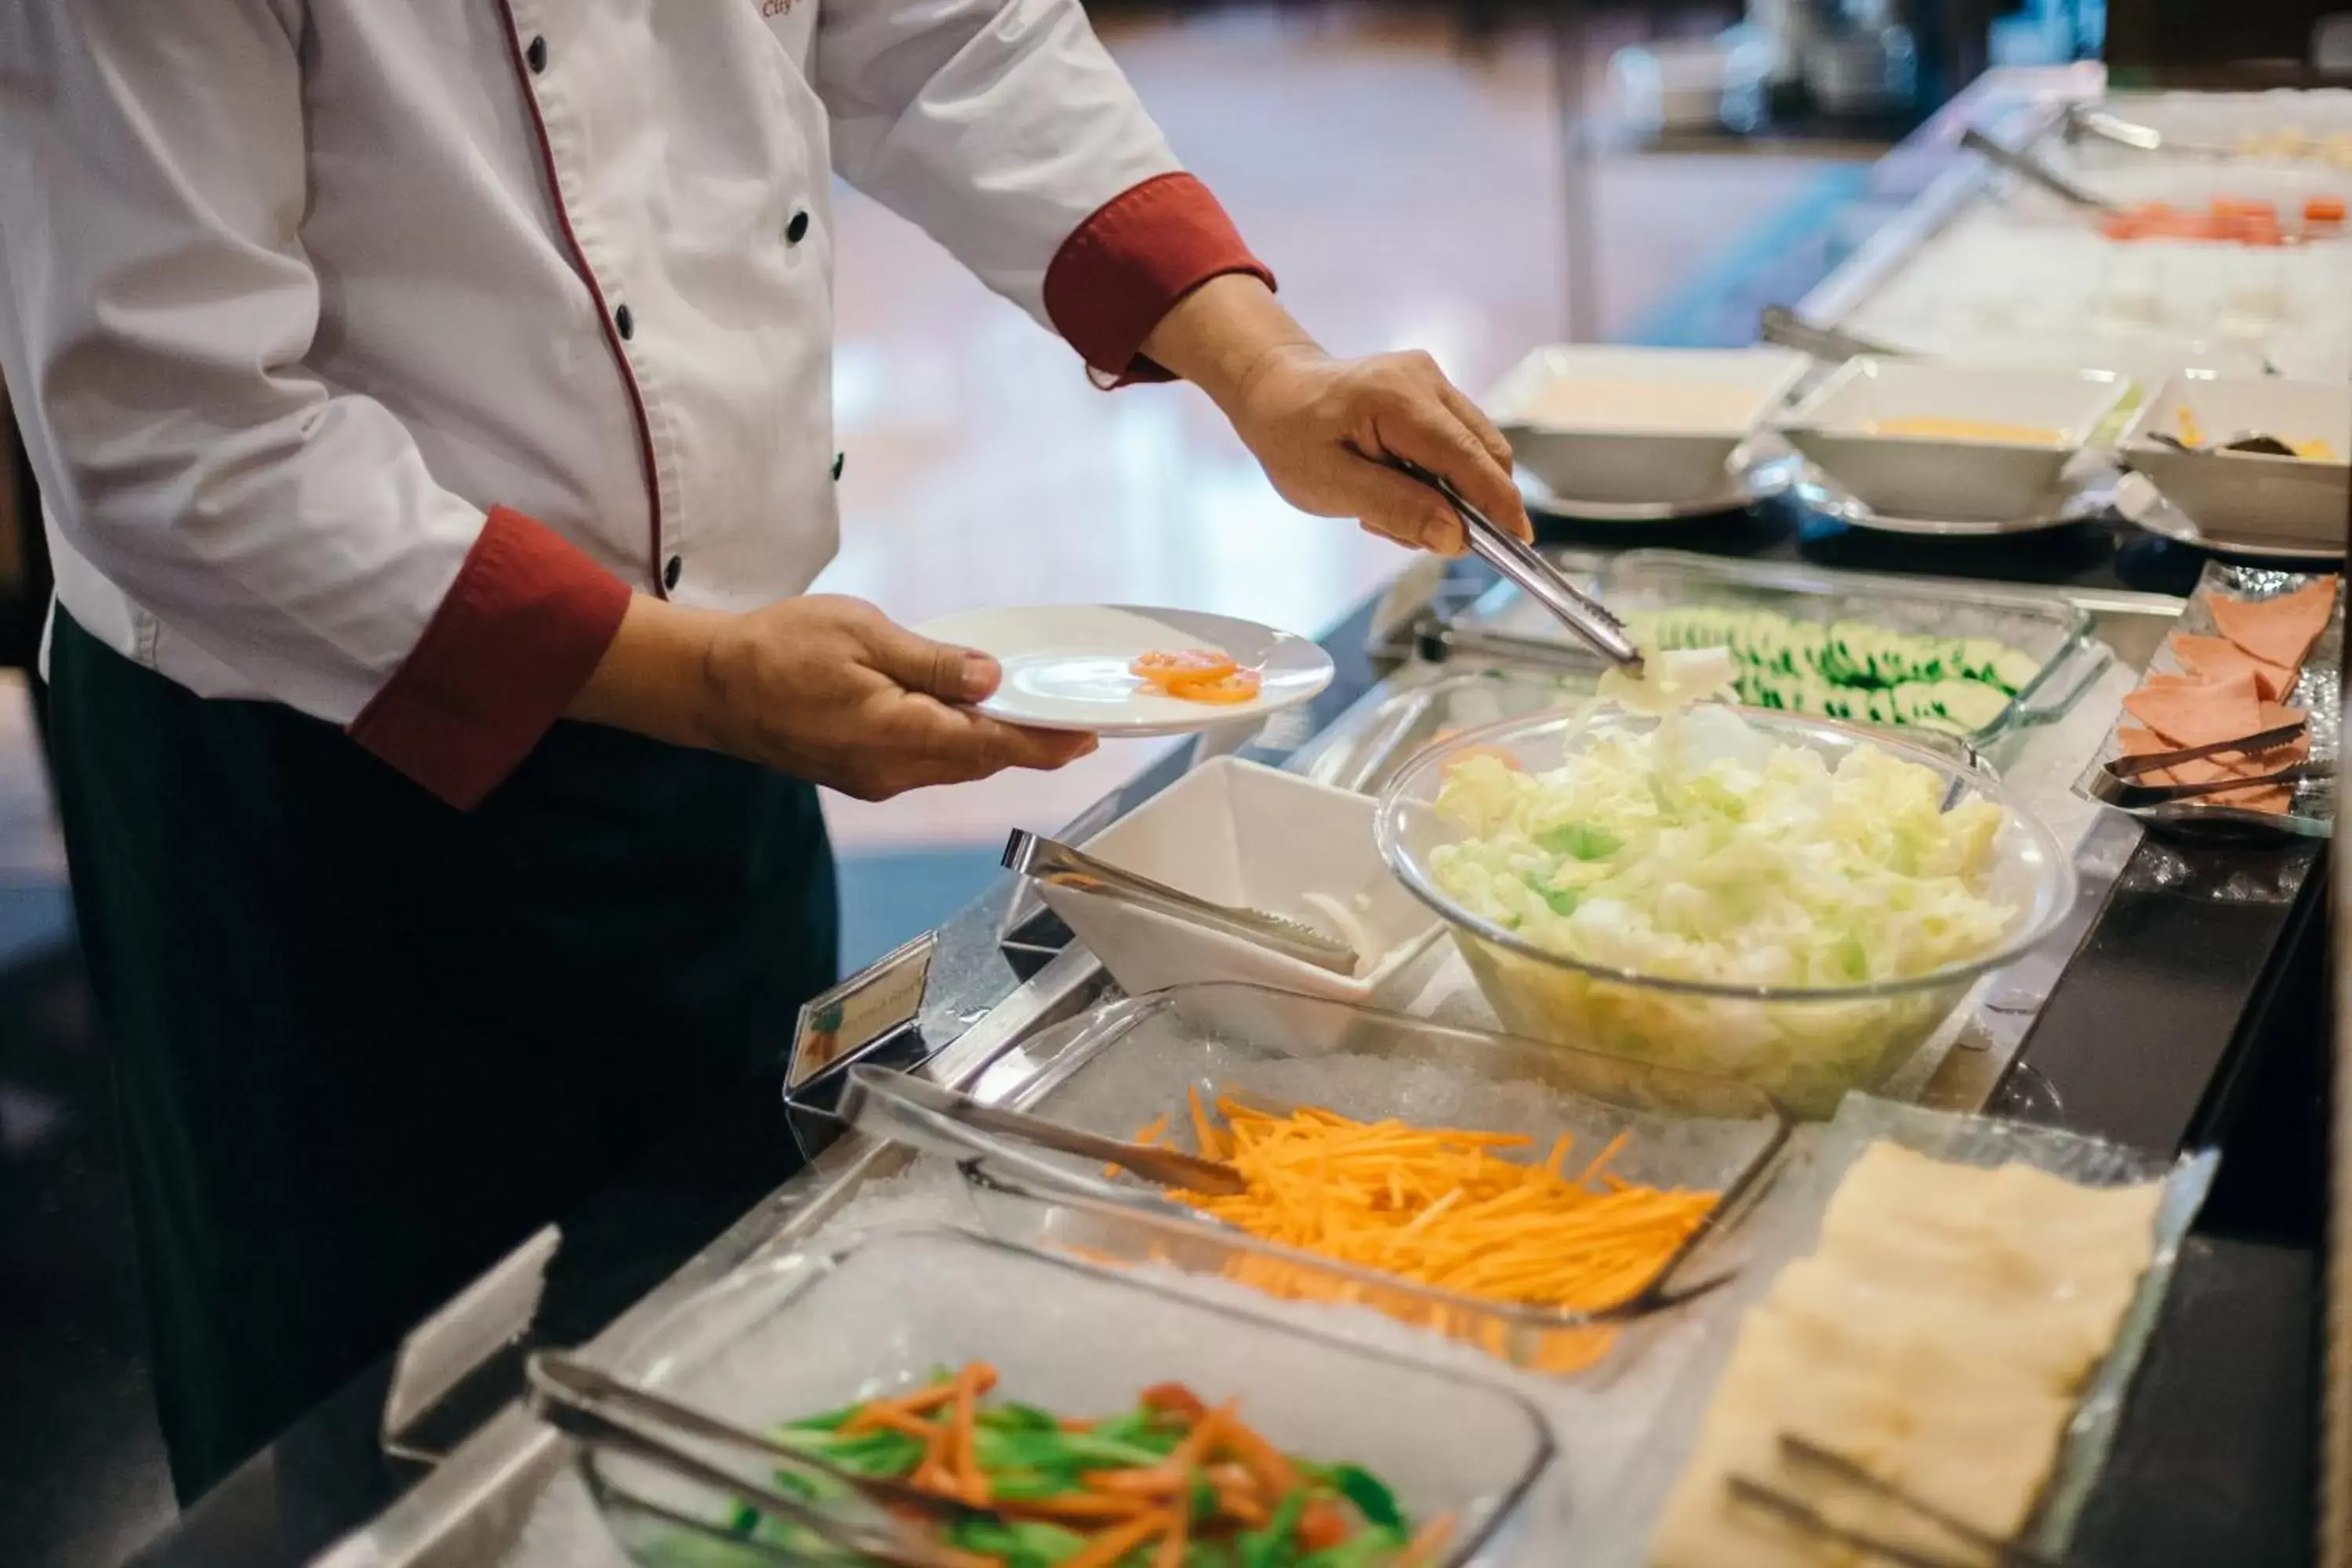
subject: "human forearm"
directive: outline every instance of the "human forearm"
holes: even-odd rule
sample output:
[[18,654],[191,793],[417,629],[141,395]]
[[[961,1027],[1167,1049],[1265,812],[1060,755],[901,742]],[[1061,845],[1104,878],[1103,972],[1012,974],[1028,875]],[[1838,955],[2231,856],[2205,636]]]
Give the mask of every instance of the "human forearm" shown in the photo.
[[1144,340],[1143,353],[1154,363],[1199,387],[1231,417],[1253,374],[1281,350],[1318,353],[1313,338],[1289,313],[1259,277],[1232,272],[1211,279],[1179,300]]
[[1510,477],[1510,450],[1504,438],[1426,354],[1406,353],[1341,362],[1328,355],[1254,275],[1232,274],[1212,279],[1170,309],[1143,342],[1150,360],[1201,387],[1223,411],[1286,499],[1309,513],[1359,517],[1368,529],[1398,541],[1451,553],[1464,548],[1462,527],[1448,503],[1432,488],[1392,470],[1399,458],[1440,475],[1499,524],[1528,538],[1532,531]]
[[709,749],[718,744],[712,721],[711,656],[716,638],[730,617],[722,612],[683,606],[641,592],[634,594],[614,636],[596,667],[566,710],[566,717],[627,730],[679,745]]

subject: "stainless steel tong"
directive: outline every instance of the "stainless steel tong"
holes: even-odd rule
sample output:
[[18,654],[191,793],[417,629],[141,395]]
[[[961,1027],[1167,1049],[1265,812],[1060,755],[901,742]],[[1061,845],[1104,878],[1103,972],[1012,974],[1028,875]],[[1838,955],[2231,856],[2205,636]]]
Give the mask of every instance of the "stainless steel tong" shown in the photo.
[[1360,957],[1350,945],[1300,921],[1260,910],[1219,904],[1100,860],[1052,838],[1017,828],[1010,836],[1002,863],[1005,868],[1034,880],[1081,889],[1148,909],[1267,948],[1290,958],[1343,975],[1354,975]]
[[[896,1508],[944,1516],[964,1512],[963,1505],[893,1479],[863,1476],[611,1375],[559,1351],[539,1351],[525,1363],[527,1392],[531,1409],[552,1426],[584,1443],[629,1456],[690,1483],[800,1527],[832,1544],[893,1568],[977,1568],[979,1559],[926,1538],[887,1510]],[[697,1442],[754,1457],[770,1475],[820,1479],[840,1498],[868,1505],[856,1514],[819,1504],[696,1452]],[[730,1533],[719,1524],[634,1495],[629,1503],[683,1529],[727,1539],[731,1546],[782,1563],[803,1563],[806,1555]]]
[[1809,321],[1786,307],[1774,305],[1765,307],[1759,317],[1759,336],[1766,342],[1780,347],[1791,349],[1824,362],[1839,363],[1856,358],[1901,358],[1899,351],[1870,340]]
[[2299,763],[2264,774],[2179,784],[2142,784],[2117,778],[2111,769],[2103,768],[2090,780],[2093,795],[2103,803],[2129,810],[2176,803],[2244,789],[2298,784],[2305,782],[2332,778],[2336,771],[2334,763],[2316,761]]
[[1638,673],[1643,668],[1642,656],[1622,622],[1599,600],[1570,582],[1533,547],[1492,521],[1442,477],[1402,459],[1391,459],[1391,466],[1439,491],[1462,520],[1469,549],[1510,581],[1584,641],[1615,664]]
[[2228,752],[2257,752],[2290,742],[2305,731],[2307,721],[2300,718],[2288,723],[2242,737],[2169,751],[2116,757],[2105,764],[2105,771],[2119,779],[2129,779],[2152,772],[2162,771],[2181,763]]
[[1171,1189],[1216,1195],[1236,1194],[1247,1190],[1247,1182],[1233,1166],[1171,1149],[1097,1135],[1044,1119],[985,1104],[958,1091],[929,1081],[866,1066],[851,1068],[840,1108],[842,1117],[860,1129],[959,1159],[1001,1152],[986,1135],[1007,1137],[1056,1152],[1119,1166],[1145,1180]]
[[2044,189],[2071,205],[2085,211],[2110,213],[2118,210],[2116,204],[2070,181],[2032,155],[2003,145],[1971,126],[1963,131],[1959,145],[1986,158],[1989,162]]

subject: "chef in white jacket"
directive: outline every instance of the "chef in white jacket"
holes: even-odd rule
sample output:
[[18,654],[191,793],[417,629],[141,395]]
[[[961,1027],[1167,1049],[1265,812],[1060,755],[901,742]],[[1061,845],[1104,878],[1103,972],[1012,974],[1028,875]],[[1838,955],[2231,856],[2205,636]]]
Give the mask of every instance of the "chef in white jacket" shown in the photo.
[[[971,710],[998,677],[987,658],[925,642],[862,604],[804,594],[835,547],[830,183],[836,173],[921,226],[992,288],[1067,340],[1101,384],[1179,375],[1215,400],[1293,504],[1443,550],[1459,539],[1442,503],[1372,459],[1402,455],[1445,474],[1492,513],[1523,525],[1500,437],[1424,357],[1327,358],[1274,300],[1271,277],[1166,144],[1071,0],[16,0],[0,8],[0,359],[41,487],[58,584],[49,642],[53,755],[85,944],[113,1049],[165,1427],[181,1493],[196,1494],[532,1227],[558,1215],[698,1100],[776,1061],[796,1004],[832,977],[833,880],[813,785],[868,796],[1068,761],[1084,742],[1003,727]],[[1021,520],[975,517],[1013,551]]]

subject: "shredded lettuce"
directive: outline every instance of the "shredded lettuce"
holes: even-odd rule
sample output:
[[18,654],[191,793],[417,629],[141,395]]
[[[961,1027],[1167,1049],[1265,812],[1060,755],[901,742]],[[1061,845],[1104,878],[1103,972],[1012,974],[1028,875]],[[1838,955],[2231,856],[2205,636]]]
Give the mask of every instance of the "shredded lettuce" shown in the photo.
[[[1463,836],[1431,854],[1433,879],[1466,909],[1545,952],[1645,976],[1735,985],[1842,988],[1917,978],[1988,953],[2013,930],[2021,911],[1990,891],[2003,810],[1980,799],[1944,810],[1945,777],[1875,747],[1853,750],[1832,765],[1813,750],[1773,742],[1727,708],[1711,705],[1672,713],[1651,731],[1612,730],[1586,738],[1560,769],[1532,776],[1493,754],[1470,754],[1447,773],[1436,808]],[[1510,1026],[1749,1078],[1796,1099],[1829,1097],[1869,1077],[1910,1024],[1904,998],[1795,1004],[1720,1001],[1594,982],[1469,942],[1465,947]]]

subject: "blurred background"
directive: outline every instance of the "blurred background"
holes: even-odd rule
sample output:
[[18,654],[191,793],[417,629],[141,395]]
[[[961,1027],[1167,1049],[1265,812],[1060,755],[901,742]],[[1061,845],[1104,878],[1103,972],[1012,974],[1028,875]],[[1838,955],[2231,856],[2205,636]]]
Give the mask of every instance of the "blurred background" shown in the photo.
[[[1336,352],[1425,348],[1475,395],[1530,344],[1560,340],[1679,342],[1717,335],[1691,301],[1724,295],[1726,279],[1819,275],[1868,164],[1988,66],[2107,58],[2117,72],[2210,77],[2225,58],[2240,80],[2295,80],[2318,49],[2352,71],[2352,27],[2315,42],[2319,5],[2215,5],[2194,0],[1756,0],[1749,5],[1251,2],[1093,7],[1098,26],[1185,160],[1219,194],[1301,318]],[[1203,400],[1179,387],[1095,392],[1068,348],[985,293],[922,234],[846,191],[838,211],[843,551],[822,586],[870,598],[905,623],[981,604],[1117,600],[1185,604],[1318,634],[1402,563],[1355,529],[1291,514]],[[29,481],[0,444],[0,1560],[28,1568],[114,1563],[167,1521],[171,1500],[142,1368],[140,1318],[106,1107],[104,1055],[91,1032],[26,676],[47,585]],[[1151,742],[1123,742],[1055,777],[1023,776],[875,805],[827,803],[843,858],[848,967],[935,923],[988,881],[1008,826],[1057,827],[1144,763]]]

